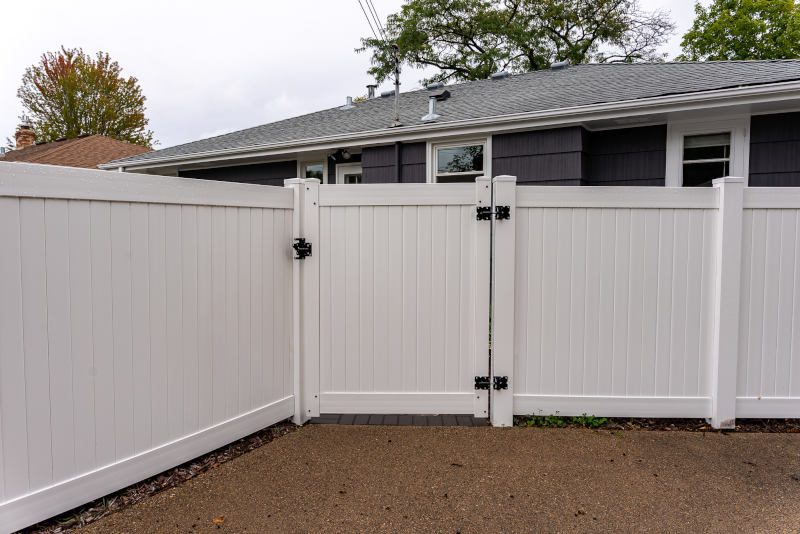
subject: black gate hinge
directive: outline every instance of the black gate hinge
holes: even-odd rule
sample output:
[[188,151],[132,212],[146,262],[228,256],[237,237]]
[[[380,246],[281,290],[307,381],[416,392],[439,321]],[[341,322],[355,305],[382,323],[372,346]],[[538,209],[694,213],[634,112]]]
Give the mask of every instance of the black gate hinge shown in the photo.
[[312,255],[312,243],[307,242],[305,238],[296,238],[294,243],[292,246],[296,253],[295,259],[299,259],[301,260],[307,257]]
[[486,390],[490,389],[490,376],[475,376],[474,380],[475,382],[475,390]]
[[493,389],[498,390],[504,390],[508,389],[508,376],[493,376]]
[[476,209],[476,217],[478,221],[486,220],[490,220],[494,217],[495,220],[510,220],[510,206],[499,205],[495,207],[495,211],[492,211],[491,207],[485,206],[478,206]]

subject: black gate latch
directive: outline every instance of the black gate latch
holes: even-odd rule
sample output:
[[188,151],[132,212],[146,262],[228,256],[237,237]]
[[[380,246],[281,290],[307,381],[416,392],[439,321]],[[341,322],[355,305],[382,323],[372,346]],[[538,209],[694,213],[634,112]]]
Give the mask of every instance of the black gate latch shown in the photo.
[[478,221],[487,220],[491,220],[493,216],[495,220],[510,220],[510,206],[505,206],[499,205],[495,207],[495,211],[492,211],[491,207],[485,206],[478,206],[476,209],[476,217]]
[[475,390],[486,390],[490,389],[490,377],[486,376],[475,376],[474,380],[475,382]]
[[295,238],[295,242],[292,246],[296,253],[295,259],[303,259],[307,257],[312,255],[312,245],[309,241],[308,243],[305,238]]
[[508,376],[493,376],[493,389],[498,390],[504,390],[508,389]]

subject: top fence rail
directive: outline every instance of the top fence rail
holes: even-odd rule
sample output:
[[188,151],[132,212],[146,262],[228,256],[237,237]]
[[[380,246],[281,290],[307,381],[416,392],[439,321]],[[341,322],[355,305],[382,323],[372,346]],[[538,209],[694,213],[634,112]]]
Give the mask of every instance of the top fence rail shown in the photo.
[[42,198],[192,205],[293,209],[293,193],[284,188],[173,177],[153,176],[137,174],[21,163],[0,163],[0,197]]

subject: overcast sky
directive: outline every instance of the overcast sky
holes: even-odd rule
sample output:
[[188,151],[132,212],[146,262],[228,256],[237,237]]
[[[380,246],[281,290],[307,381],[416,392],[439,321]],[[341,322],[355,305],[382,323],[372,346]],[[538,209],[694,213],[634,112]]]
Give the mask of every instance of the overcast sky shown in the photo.
[[[343,104],[347,95],[357,96],[365,93],[369,55],[354,53],[360,38],[370,32],[357,0],[228,0],[224,2],[199,0],[139,0],[133,3],[104,0],[37,0],[35,2],[5,2],[0,19],[0,31],[4,44],[0,49],[0,140],[12,136],[22,109],[15,95],[25,68],[36,62],[42,53],[64,47],[81,47],[90,54],[103,49],[119,62],[125,75],[137,76],[147,100],[147,115],[160,148]],[[640,0],[646,9],[664,8],[670,11],[679,28],[667,48],[671,58],[678,54],[680,37],[692,23],[694,0]],[[373,0],[381,18],[398,9],[403,0]],[[405,70],[402,79],[404,92],[417,86],[422,73]]]

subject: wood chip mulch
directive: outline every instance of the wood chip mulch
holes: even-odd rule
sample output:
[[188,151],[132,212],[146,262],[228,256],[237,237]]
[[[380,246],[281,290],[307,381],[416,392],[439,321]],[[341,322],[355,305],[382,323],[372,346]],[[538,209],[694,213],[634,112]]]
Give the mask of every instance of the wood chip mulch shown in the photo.
[[27,534],[46,534],[67,533],[97,520],[123,508],[139,502],[159,492],[176,486],[206,471],[264,445],[275,439],[299,428],[289,422],[282,422],[257,432],[176,467],[55,517],[27,528],[19,532]]

